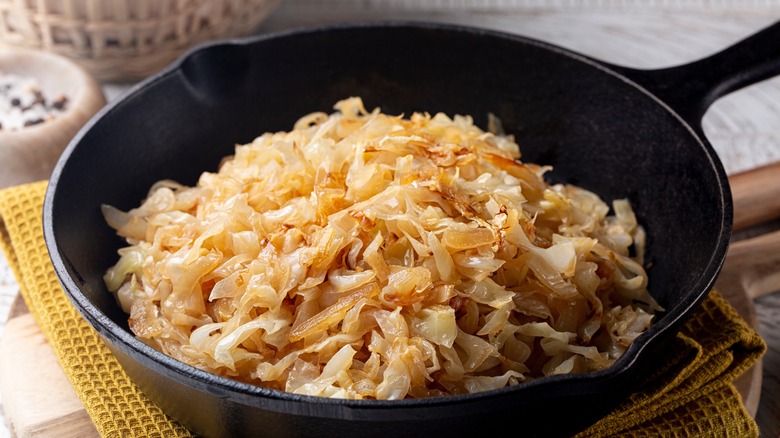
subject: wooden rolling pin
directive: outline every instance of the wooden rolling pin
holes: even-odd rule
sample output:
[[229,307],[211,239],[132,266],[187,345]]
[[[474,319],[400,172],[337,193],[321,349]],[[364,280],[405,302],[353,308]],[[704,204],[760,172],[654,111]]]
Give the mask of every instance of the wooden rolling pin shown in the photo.
[[734,175],[729,177],[734,207],[734,229],[739,230],[780,218],[780,161]]

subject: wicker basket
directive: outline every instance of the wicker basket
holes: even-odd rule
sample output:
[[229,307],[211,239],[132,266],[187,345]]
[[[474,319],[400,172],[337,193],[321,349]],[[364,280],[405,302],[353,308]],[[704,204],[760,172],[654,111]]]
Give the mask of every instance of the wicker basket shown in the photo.
[[141,79],[157,71],[171,62],[191,46],[209,39],[239,37],[252,33],[276,7],[280,0],[0,0],[0,43],[52,51],[72,59],[102,81],[132,81]]

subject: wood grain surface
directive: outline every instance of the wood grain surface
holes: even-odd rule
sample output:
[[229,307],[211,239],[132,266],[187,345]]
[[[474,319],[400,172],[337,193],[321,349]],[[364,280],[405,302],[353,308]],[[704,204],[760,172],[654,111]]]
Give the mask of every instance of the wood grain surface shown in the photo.
[[[386,19],[449,22],[501,30],[539,39],[613,63],[640,68],[654,68],[689,62],[719,50],[780,18],[780,2],[772,0],[580,0],[285,0],[277,11],[256,33],[263,33],[319,24]],[[704,116],[704,131],[720,157],[727,172],[731,175],[780,160],[780,78],[775,78],[731,94],[717,101]],[[770,347],[763,359],[763,384],[756,416],[763,437],[780,437],[780,293],[770,293],[755,299],[755,313],[759,331]],[[18,289],[4,259],[0,253],[0,337],[4,332],[6,318]],[[132,84],[103,83],[108,100],[125,92]],[[763,288],[779,290],[780,286],[770,276]],[[10,437],[10,433],[0,421],[0,438]]]
[[766,165],[743,172],[730,178],[730,183],[733,196],[735,213],[734,222],[735,230],[762,224],[780,216],[780,162]]
[[70,438],[86,438],[99,436],[88,414],[59,364],[53,350],[46,340],[32,316],[27,310],[21,299],[16,299],[6,326],[6,335],[0,341],[0,385],[5,401],[5,414],[9,421],[9,425],[15,436],[20,438],[45,437]]

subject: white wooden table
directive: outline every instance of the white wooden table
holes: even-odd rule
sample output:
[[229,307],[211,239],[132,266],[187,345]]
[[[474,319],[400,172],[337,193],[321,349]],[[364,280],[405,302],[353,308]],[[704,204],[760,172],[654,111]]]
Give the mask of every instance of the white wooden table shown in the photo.
[[[689,62],[723,48],[780,18],[780,1],[770,0],[474,0],[284,0],[282,5],[257,32],[262,33],[318,24],[385,19],[448,22],[497,29],[536,38],[613,63],[640,68],[654,68]],[[780,160],[780,78],[775,78],[729,95],[716,102],[705,116],[704,130],[730,174]],[[780,294],[776,293],[756,300],[759,329],[770,349],[764,358],[764,388],[757,417],[763,437],[777,437],[780,433]],[[4,258],[0,254],[0,337],[10,304],[18,288]],[[124,92],[129,84],[104,84],[109,101]],[[10,437],[9,430],[0,424],[0,438]]]

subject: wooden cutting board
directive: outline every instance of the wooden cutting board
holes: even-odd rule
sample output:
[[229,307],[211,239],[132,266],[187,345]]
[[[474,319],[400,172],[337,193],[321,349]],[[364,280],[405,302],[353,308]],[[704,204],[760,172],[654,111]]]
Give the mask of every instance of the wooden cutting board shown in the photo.
[[0,340],[0,387],[6,419],[13,434],[18,438],[35,437],[82,437],[87,438],[100,436],[86,411],[60,366],[53,350],[46,340],[39,327],[25,305],[19,294],[12,307],[2,340]]

